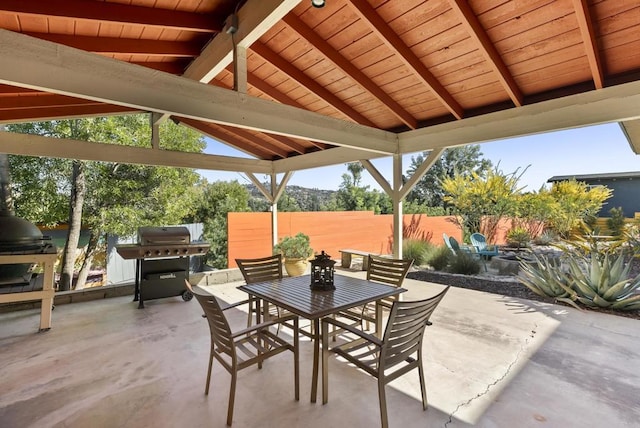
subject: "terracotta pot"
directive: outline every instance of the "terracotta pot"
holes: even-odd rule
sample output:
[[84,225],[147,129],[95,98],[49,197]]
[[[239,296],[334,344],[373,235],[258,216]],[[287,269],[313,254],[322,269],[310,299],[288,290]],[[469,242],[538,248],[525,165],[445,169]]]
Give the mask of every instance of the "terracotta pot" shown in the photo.
[[306,270],[308,263],[308,259],[286,259],[284,262],[284,266],[287,273],[290,277],[300,276],[304,274]]

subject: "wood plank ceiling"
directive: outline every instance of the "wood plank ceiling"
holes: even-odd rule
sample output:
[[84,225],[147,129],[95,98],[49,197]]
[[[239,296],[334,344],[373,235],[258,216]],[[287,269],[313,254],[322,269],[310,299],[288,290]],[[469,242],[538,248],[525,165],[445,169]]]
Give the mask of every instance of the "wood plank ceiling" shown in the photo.
[[[246,51],[246,69],[238,68],[237,77],[246,80],[247,95],[368,127],[408,136],[411,130],[427,130],[443,124],[456,124],[475,117],[492,118],[491,113],[515,111],[549,100],[588,93],[640,81],[640,1],[631,0],[326,0],[325,8],[313,8],[310,1],[156,0],[53,0],[43,1],[1,0],[0,5],[0,28],[125,62],[200,81],[224,89],[234,90],[234,65],[227,60],[232,51],[224,21],[237,10],[240,31],[234,37],[247,37],[237,45]],[[120,113],[138,110],[114,100],[114,104],[28,88],[2,78],[0,74],[0,123],[4,123]],[[176,114],[173,119],[262,160],[277,161],[335,149],[339,144],[233,125]],[[621,113],[622,119],[638,119],[640,110]],[[337,163],[359,155],[337,156],[323,163]],[[429,147],[408,143],[412,151]],[[243,34],[243,25],[251,26],[252,34]],[[440,146],[456,145],[454,137]],[[249,21],[262,16],[264,22],[253,24]],[[228,49],[216,57],[215,49]],[[261,15],[260,8],[270,8]]]

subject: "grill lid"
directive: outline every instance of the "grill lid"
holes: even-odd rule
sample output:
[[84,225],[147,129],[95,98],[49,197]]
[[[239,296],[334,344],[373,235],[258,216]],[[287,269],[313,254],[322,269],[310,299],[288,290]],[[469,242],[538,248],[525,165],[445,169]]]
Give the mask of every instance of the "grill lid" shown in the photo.
[[172,244],[186,244],[190,243],[190,234],[188,228],[180,226],[175,226],[173,227],[142,227],[138,228],[138,241],[140,245],[145,246],[163,245]]

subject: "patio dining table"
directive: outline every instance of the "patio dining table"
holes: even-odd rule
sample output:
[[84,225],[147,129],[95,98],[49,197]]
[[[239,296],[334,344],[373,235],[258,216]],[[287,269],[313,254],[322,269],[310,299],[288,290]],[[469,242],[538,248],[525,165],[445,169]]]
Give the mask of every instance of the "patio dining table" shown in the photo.
[[405,289],[382,284],[358,278],[336,274],[334,278],[335,291],[315,291],[310,288],[310,274],[296,277],[285,277],[279,280],[273,280],[239,286],[238,289],[258,298],[272,303],[312,322],[313,358],[313,367],[311,391],[311,403],[316,402],[319,367],[319,355],[321,338],[320,319],[347,309],[376,301],[376,317],[375,330],[377,335],[381,335],[382,327],[382,305],[379,304],[381,299],[403,293]]

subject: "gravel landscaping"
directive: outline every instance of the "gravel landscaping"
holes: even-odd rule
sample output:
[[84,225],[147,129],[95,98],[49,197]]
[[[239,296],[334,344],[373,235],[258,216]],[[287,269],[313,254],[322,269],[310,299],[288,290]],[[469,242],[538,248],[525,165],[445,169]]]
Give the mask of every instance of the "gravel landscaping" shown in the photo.
[[[500,276],[491,271],[487,273],[482,273],[478,275],[464,275],[447,273],[418,268],[408,273],[406,277],[416,280],[438,283],[497,294],[510,297],[565,305],[564,303],[556,301],[552,298],[540,296],[534,293],[518,281],[516,276]],[[614,311],[603,309],[588,309],[584,309],[590,311],[595,311],[632,318],[640,319],[640,311],[625,312],[623,311]],[[640,260],[634,258],[634,264],[631,271],[632,275],[636,275],[640,274]]]

